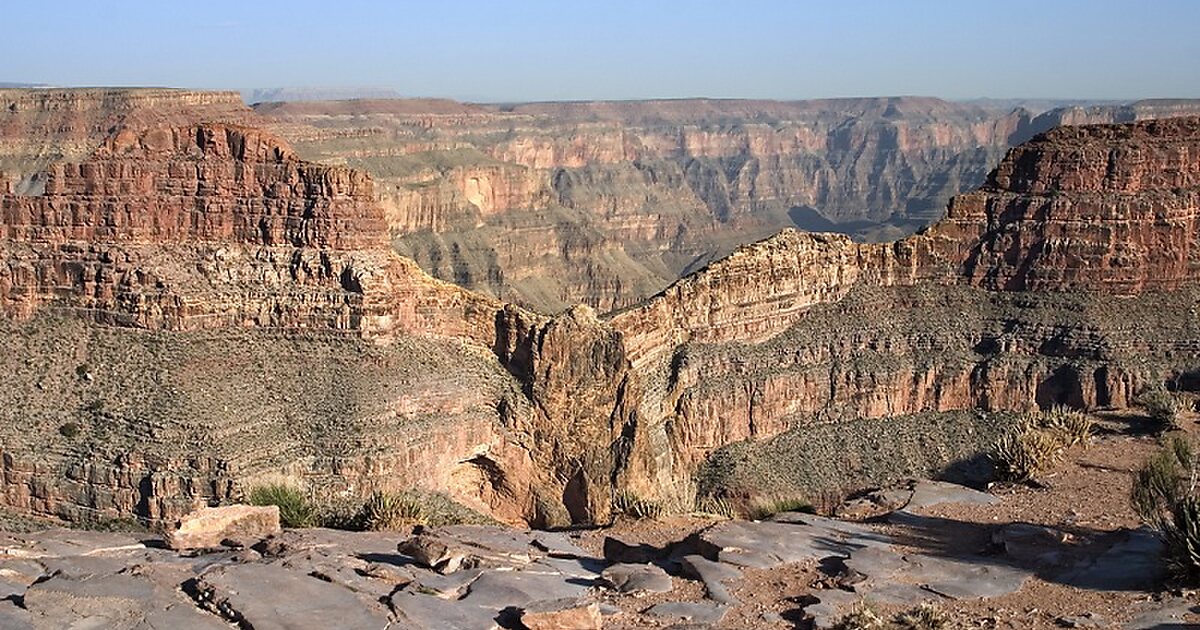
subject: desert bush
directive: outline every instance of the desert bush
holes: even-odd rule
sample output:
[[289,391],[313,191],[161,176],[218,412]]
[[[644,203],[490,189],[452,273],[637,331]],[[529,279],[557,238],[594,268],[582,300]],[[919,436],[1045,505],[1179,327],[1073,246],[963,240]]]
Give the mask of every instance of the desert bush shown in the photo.
[[80,434],[81,428],[79,424],[72,422],[68,422],[61,425],[58,430],[61,435],[69,439],[74,439]]
[[1184,409],[1178,396],[1161,386],[1155,386],[1144,391],[1134,400],[1138,405],[1142,406],[1148,416],[1161,431],[1177,427],[1180,412]]
[[1066,446],[1071,446],[1086,442],[1093,432],[1094,422],[1089,415],[1082,411],[1076,410],[1061,405],[1057,405],[1039,415],[1040,425],[1045,428],[1057,432],[1062,436]]
[[1200,457],[1193,443],[1182,437],[1174,435],[1167,437],[1163,448],[1148,459],[1135,475],[1131,495],[1131,502],[1135,510],[1145,522],[1156,529],[1164,541],[1164,560],[1172,578],[1185,583],[1200,583],[1200,496],[1197,488],[1200,475]]
[[752,504],[748,510],[748,517],[754,520],[762,520],[778,513],[797,512],[815,514],[816,510],[811,502],[799,497],[790,496],[761,499]]
[[247,497],[250,504],[260,506],[266,506],[273,505],[279,507],[281,524],[286,527],[295,528],[313,527],[317,521],[317,509],[302,490],[297,487],[284,483],[269,483],[252,488]]
[[381,491],[375,491],[367,498],[362,507],[359,520],[362,529],[370,531],[387,531],[427,523],[427,515],[423,504],[418,496],[407,493],[392,493]]
[[898,614],[892,626],[898,630],[940,630],[950,627],[950,622],[946,613],[932,603],[926,602],[916,607]]
[[859,603],[854,609],[841,617],[831,626],[832,630],[882,630],[887,628],[885,619],[881,616],[868,604],[864,601]]
[[635,519],[655,519],[661,517],[664,513],[664,509],[661,503],[641,497],[631,491],[622,491],[617,493],[613,501],[613,508],[616,512]]
[[855,608],[841,618],[831,627],[835,630],[942,630],[949,627],[949,617],[938,607],[928,602],[897,614],[890,620],[886,619],[865,602],[860,602]]
[[1023,421],[1014,429],[1001,436],[991,447],[988,455],[995,465],[997,475],[1000,479],[1012,482],[1028,482],[1056,463],[1065,444],[1054,432],[1037,427],[1034,423]]

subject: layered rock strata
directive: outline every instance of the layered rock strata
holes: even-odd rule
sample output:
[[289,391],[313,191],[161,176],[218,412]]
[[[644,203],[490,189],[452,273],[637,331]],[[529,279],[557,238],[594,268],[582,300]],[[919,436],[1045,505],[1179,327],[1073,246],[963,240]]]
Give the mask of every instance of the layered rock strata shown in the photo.
[[7,318],[0,333],[11,349],[0,366],[5,503],[29,510],[78,518],[95,513],[168,520],[197,504],[231,501],[247,485],[282,474],[336,497],[419,485],[506,521],[550,525],[604,521],[618,489],[661,498],[686,491],[689,474],[713,451],[733,442],[763,439],[822,423],[968,409],[1019,409],[1030,405],[1124,406],[1141,387],[1169,379],[1184,387],[1200,365],[1193,256],[1199,118],[1056,131],[1011,152],[981,190],[953,201],[947,220],[913,237],[882,245],[856,243],[845,236],[783,232],[690,275],[650,300],[604,320],[583,305],[551,318],[432,279],[386,247],[386,211],[374,202],[369,178],[351,169],[304,163],[283,142],[261,132],[228,123],[120,129],[81,163],[50,168],[43,196],[1,196],[4,265],[0,286]]

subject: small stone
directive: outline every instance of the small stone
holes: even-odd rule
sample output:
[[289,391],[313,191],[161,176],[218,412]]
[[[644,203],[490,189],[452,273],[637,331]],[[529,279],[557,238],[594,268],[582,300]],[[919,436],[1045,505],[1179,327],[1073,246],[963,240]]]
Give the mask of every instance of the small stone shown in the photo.
[[227,541],[239,541],[242,547],[281,532],[278,506],[268,506],[230,505],[230,506],[201,508],[186,515],[180,520],[175,529],[167,534],[166,541],[169,547],[178,550],[211,548],[220,546]]
[[555,599],[538,601],[523,607],[519,621],[529,630],[598,630],[602,628],[603,620],[599,604],[576,599]]

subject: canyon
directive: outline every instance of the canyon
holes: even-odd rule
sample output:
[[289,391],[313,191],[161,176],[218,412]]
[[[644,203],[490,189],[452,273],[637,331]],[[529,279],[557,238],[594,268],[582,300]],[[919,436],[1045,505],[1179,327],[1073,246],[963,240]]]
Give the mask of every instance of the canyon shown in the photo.
[[628,307],[738,247],[792,226],[809,231],[848,233],[858,241],[895,241],[940,218],[951,196],[977,188],[1008,148],[1059,125],[1113,123],[1200,113],[1200,101],[1167,100],[1089,107],[1061,107],[1044,111],[948,102],[933,98],[901,97],[786,102],[689,99],[653,101],[472,105],[434,99],[261,103],[253,108],[306,159],[367,170],[374,177],[395,247],[436,277],[543,312],[556,312],[582,302],[603,313]]
[[[699,117],[757,116],[761,103],[571,104],[487,108],[441,101],[343,104],[344,126],[286,120],[325,103],[246,109],[221,96],[131,91],[3,90],[0,111],[6,183],[0,196],[0,337],[9,350],[0,361],[2,502],[13,509],[73,519],[134,515],[153,523],[169,522],[196,506],[237,501],[252,484],[286,475],[320,497],[360,497],[374,489],[435,491],[502,522],[542,527],[608,522],[614,496],[624,491],[664,502],[693,499],[689,479],[723,448],[740,444],[769,456],[813,430],[903,427],[934,469],[953,463],[946,428],[975,422],[980,441],[1004,414],[978,415],[1037,406],[1123,407],[1144,387],[1168,382],[1191,388],[1200,359],[1196,317],[1200,117],[1053,128],[1010,150],[976,190],[950,200],[945,218],[905,238],[880,244],[790,228],[743,246],[688,273],[644,301],[607,299],[550,314],[438,279],[404,255],[404,232],[474,224],[471,233],[550,234],[566,204],[524,216],[518,206],[562,197],[541,178],[599,177],[575,192],[611,204],[611,218],[635,233],[647,207],[606,194],[631,194],[627,176],[644,159],[680,172],[645,171],[646,181],[691,187],[675,153],[683,143],[719,162],[729,138],[694,129],[671,137],[603,131],[613,118],[688,127]],[[568,125],[597,126],[596,135],[538,148],[517,136],[495,144],[498,158],[466,145],[469,135],[515,116],[534,129],[550,115]],[[358,139],[376,134],[432,139],[420,160],[361,154],[369,169],[331,153],[365,151]],[[894,147],[927,148],[960,132],[918,124]],[[1022,124],[980,122],[966,135],[1004,143],[1038,119]],[[784,133],[738,130],[739,143],[806,142],[801,124]],[[938,105],[902,99],[869,103],[883,119]],[[428,160],[438,164],[435,179],[396,186]],[[404,124],[364,132],[372,107]],[[775,230],[734,203],[723,218]],[[606,261],[607,254],[584,244],[559,258]],[[513,258],[536,258],[532,244],[512,241]],[[778,104],[780,119],[812,105]],[[886,481],[850,475],[840,481],[849,486]],[[60,129],[60,134],[23,139],[29,129]],[[456,125],[460,141],[428,131]],[[322,145],[332,152],[317,162],[306,160]]]

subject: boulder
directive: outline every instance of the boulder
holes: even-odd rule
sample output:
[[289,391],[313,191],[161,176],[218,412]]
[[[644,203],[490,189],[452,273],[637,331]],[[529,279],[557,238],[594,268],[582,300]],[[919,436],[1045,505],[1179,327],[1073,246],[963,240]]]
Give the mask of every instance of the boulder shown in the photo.
[[177,550],[219,547],[226,541],[236,541],[240,543],[255,542],[281,532],[279,508],[275,506],[232,505],[219,507],[208,507],[193,511],[182,518],[175,529],[167,534],[166,541],[171,548]]

